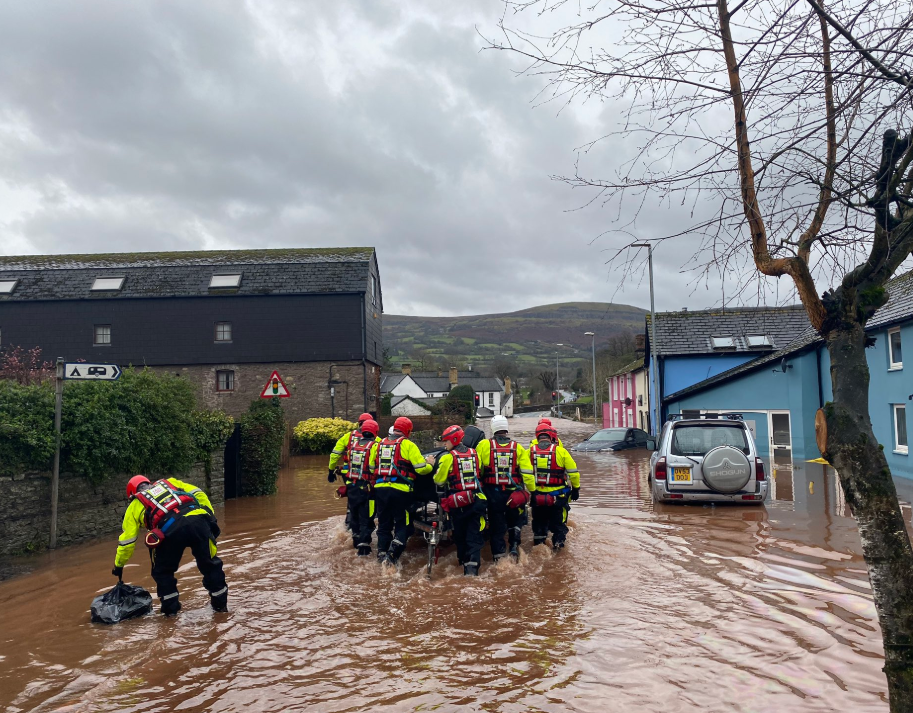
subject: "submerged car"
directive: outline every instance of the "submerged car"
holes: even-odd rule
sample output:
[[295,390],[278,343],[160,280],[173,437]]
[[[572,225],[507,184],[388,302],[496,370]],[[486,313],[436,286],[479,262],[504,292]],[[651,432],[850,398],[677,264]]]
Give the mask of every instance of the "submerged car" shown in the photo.
[[739,414],[725,414],[720,417],[709,419],[685,419],[677,415],[671,417],[664,427],[651,459],[651,491],[654,502],[684,501],[762,503],[766,500],[769,490],[769,482],[750,430]]
[[571,451],[586,452],[595,452],[616,451],[635,448],[646,448],[650,436],[644,431],[634,428],[609,428],[598,431],[585,440],[572,447]]

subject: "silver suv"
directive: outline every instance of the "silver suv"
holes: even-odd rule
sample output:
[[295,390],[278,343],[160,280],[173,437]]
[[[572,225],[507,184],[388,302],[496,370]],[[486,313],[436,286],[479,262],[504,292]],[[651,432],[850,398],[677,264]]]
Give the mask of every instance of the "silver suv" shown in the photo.
[[769,482],[750,431],[739,414],[724,414],[717,419],[686,419],[674,414],[663,428],[657,447],[651,458],[650,479],[653,502],[669,502],[684,501],[762,503],[766,500],[769,490]]

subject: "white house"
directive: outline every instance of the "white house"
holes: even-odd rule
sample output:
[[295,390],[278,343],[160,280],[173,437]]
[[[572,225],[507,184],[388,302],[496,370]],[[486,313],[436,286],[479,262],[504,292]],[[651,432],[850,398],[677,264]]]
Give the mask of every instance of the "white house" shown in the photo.
[[[390,393],[393,400],[399,397],[409,397],[415,400],[433,402],[445,397],[457,385],[469,385],[478,397],[478,406],[490,409],[493,413],[509,417],[513,415],[514,404],[511,383],[509,377],[503,381],[496,377],[487,377],[472,371],[459,371],[455,368],[450,368],[447,377],[441,372],[412,372],[410,364],[402,364],[402,373],[396,374],[388,373],[382,374],[380,390],[382,397]],[[414,407],[402,404],[401,408],[409,409]]]

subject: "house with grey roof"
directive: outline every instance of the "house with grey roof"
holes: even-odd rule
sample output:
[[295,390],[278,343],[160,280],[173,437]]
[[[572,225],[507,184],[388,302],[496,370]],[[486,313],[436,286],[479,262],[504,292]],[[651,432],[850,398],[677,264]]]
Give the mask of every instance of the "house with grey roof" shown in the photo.
[[0,347],[41,348],[43,357],[151,368],[190,379],[196,385],[201,403],[239,416],[259,396],[273,371],[278,371],[291,395],[282,404],[292,422],[317,415],[356,418],[361,411],[378,411],[382,352],[382,291],[374,248],[292,248],[288,249],[27,256],[0,256]]
[[[469,385],[477,396],[477,406],[486,407],[494,413],[509,417],[513,415],[513,398],[512,387],[509,377],[504,381],[496,377],[488,377],[473,371],[459,371],[455,368],[450,368],[447,373],[442,372],[413,372],[409,363],[401,365],[401,373],[385,373],[381,375],[380,388],[381,397],[391,394],[391,407],[396,397],[407,397],[429,404],[435,403],[446,396],[454,388],[459,385]],[[413,415],[403,413],[394,415]]]
[[[760,452],[771,459],[775,469],[790,470],[795,464],[820,457],[815,440],[814,420],[816,411],[832,397],[829,356],[824,340],[808,325],[789,342],[766,354],[674,391],[664,397],[664,412],[690,415],[729,412],[742,413],[753,429]],[[913,270],[895,278],[885,286],[890,299],[867,323],[866,330],[875,345],[866,351],[870,375],[869,408],[875,434],[882,445],[893,473],[904,478],[913,478],[909,455],[906,405],[913,396],[913,371],[904,368],[903,355],[904,344],[913,345]]]

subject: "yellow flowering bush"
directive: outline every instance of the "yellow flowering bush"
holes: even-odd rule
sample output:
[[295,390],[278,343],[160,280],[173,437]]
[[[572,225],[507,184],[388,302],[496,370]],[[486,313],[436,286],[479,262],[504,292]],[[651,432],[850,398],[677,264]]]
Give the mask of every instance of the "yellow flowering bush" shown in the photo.
[[338,439],[346,433],[355,429],[358,424],[339,418],[312,418],[298,423],[293,430],[297,451],[304,453],[329,454]]

